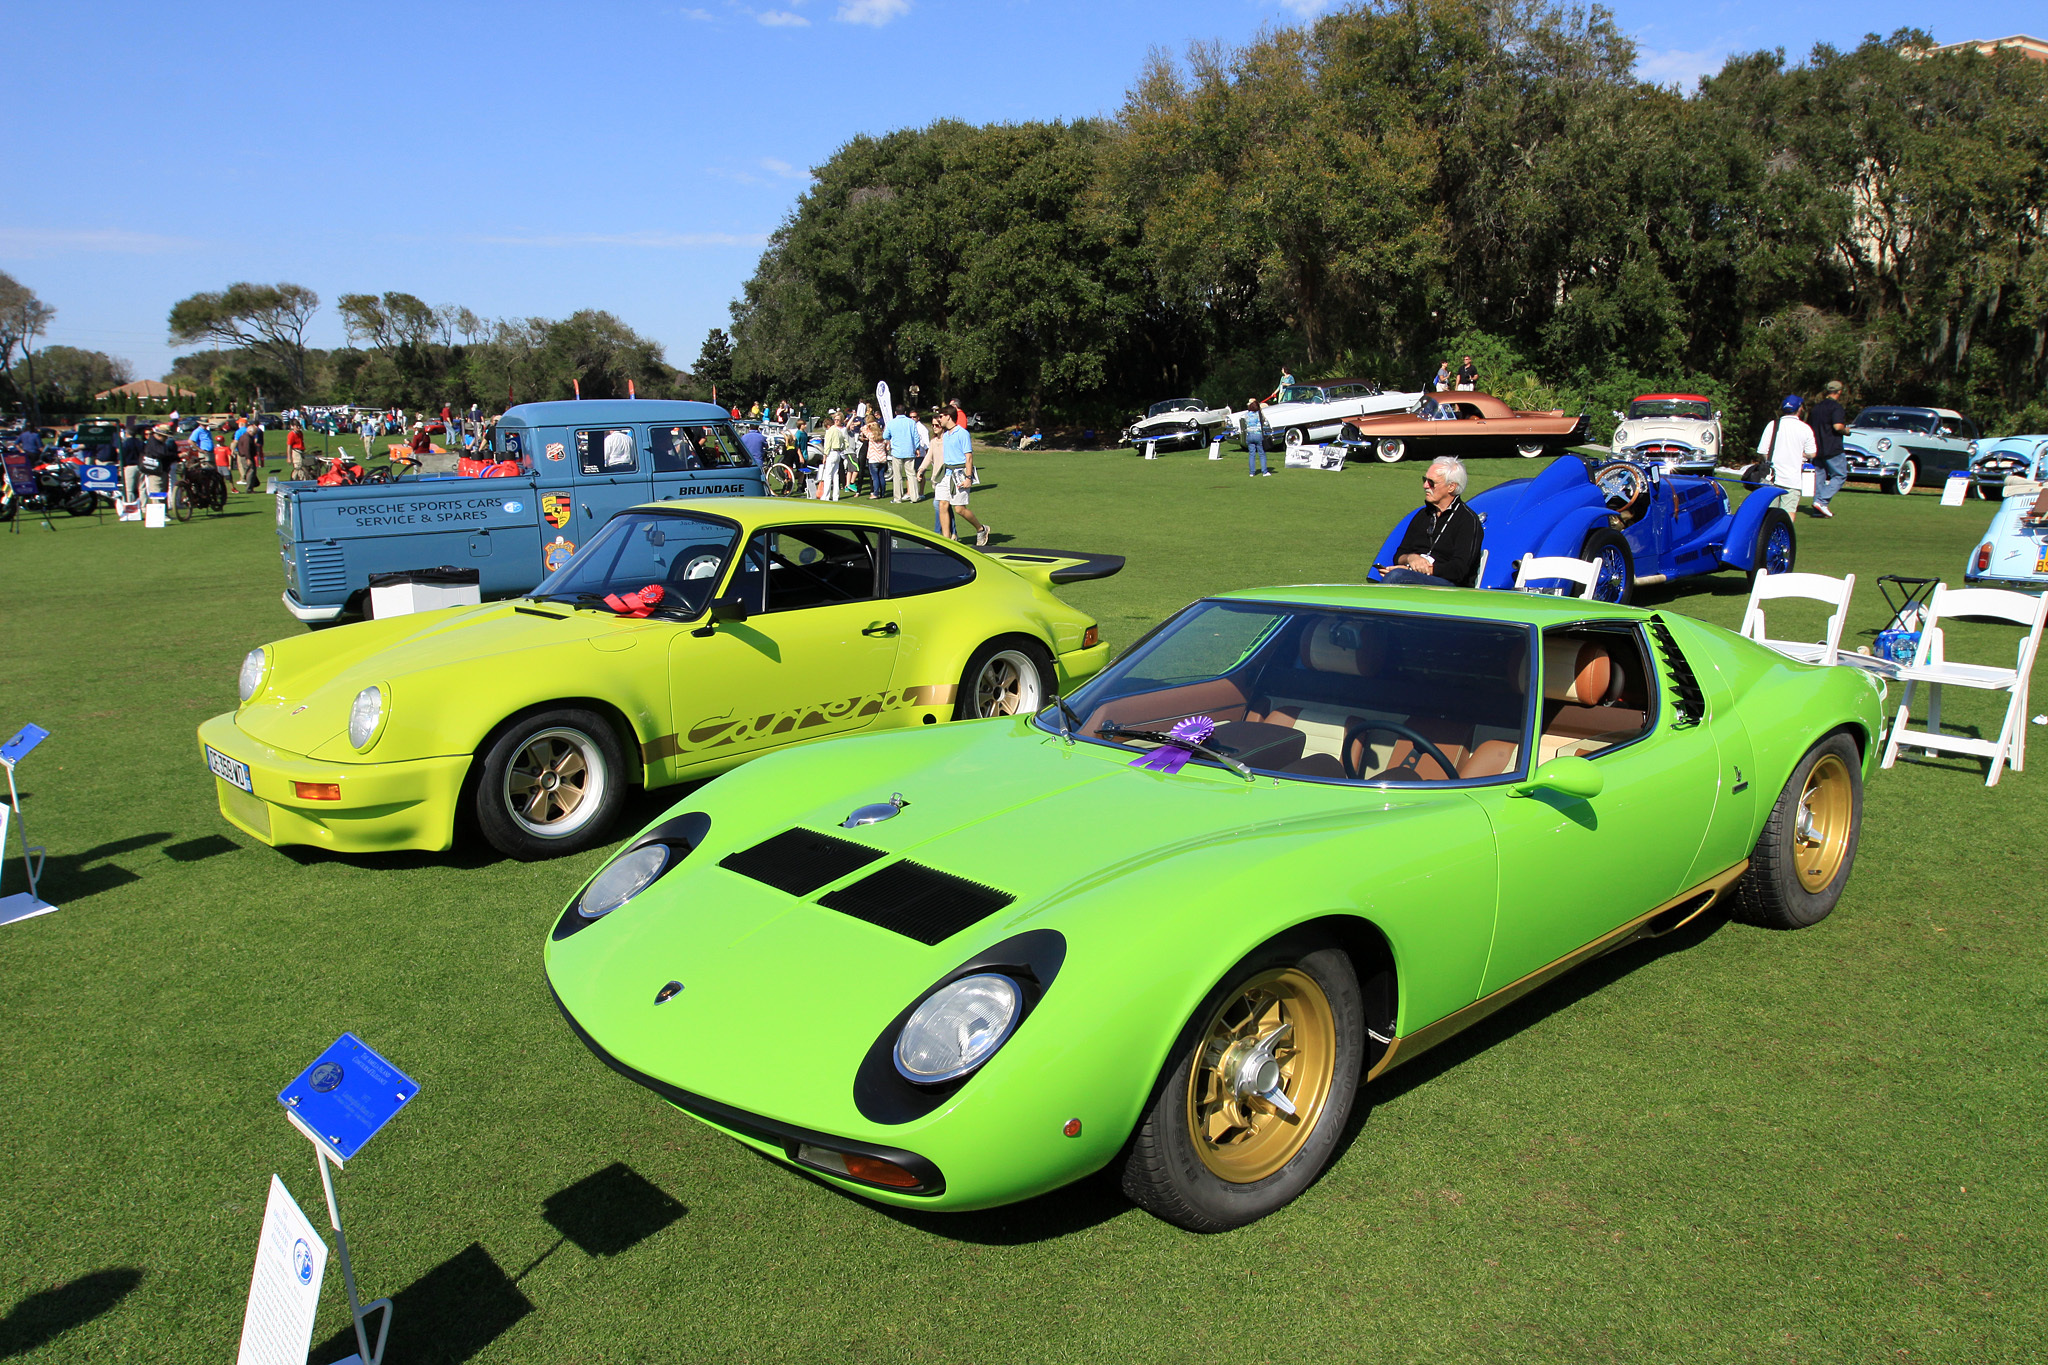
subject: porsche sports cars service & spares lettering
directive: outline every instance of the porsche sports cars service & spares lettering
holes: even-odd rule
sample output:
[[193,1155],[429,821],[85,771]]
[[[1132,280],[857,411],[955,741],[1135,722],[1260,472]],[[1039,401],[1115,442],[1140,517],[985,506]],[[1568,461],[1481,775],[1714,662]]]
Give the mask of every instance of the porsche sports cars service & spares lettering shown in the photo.
[[[349,519],[354,527],[364,529],[379,527],[485,521],[490,519],[491,509],[502,505],[496,496],[395,500],[337,506],[330,509],[337,516]],[[502,504],[505,510],[517,513],[515,504]]]

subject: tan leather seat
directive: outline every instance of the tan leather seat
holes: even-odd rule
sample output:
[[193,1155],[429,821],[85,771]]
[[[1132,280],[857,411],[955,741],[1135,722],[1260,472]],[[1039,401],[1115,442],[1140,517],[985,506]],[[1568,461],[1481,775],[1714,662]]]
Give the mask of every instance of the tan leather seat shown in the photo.
[[1644,710],[1615,705],[1629,681],[1622,663],[1604,643],[1578,636],[1546,636],[1544,643],[1544,715],[1537,761],[1568,754],[1586,756],[1636,737],[1647,729],[1647,714]]

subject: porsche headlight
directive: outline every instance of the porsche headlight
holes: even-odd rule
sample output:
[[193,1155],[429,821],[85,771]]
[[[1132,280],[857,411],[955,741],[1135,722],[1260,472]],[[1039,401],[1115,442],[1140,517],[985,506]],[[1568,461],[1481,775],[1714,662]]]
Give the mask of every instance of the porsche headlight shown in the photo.
[[260,647],[248,652],[241,665],[238,677],[239,702],[246,703],[261,690],[269,667],[267,650]]
[[1022,991],[1007,975],[975,974],[946,984],[919,1005],[902,1029],[894,1049],[895,1065],[905,1078],[918,1084],[938,1084],[965,1076],[983,1064],[1009,1038],[1021,1016]]
[[647,888],[666,870],[671,860],[671,850],[665,844],[653,843],[634,849],[616,859],[599,873],[577,902],[577,913],[587,919],[596,919],[622,906]]
[[368,749],[380,730],[384,713],[385,699],[383,688],[374,685],[363,689],[355,697],[350,709],[348,725],[348,738],[353,747],[359,750]]

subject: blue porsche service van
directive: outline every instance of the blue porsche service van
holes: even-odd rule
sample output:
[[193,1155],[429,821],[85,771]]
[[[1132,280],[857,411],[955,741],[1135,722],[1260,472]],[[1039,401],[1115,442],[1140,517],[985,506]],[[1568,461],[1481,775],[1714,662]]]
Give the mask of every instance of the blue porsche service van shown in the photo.
[[407,475],[389,483],[322,487],[305,481],[277,484],[277,522],[286,583],[283,603],[301,622],[318,623],[366,614],[370,576],[449,566],[476,569],[484,598],[515,596],[533,588],[613,514],[643,502],[704,496],[763,495],[762,473],[747,456],[727,412],[708,403],[652,400],[589,400],[525,404],[510,408],[491,431],[490,450],[499,462],[516,462],[518,473],[505,476]]

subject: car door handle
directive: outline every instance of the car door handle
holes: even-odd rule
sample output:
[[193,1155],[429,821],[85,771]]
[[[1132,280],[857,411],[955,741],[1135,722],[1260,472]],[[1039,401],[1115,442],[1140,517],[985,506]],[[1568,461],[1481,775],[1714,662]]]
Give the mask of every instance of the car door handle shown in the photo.
[[862,635],[886,637],[893,636],[899,634],[899,628],[896,622],[873,623],[861,631]]

